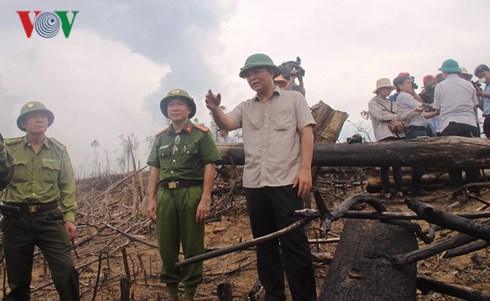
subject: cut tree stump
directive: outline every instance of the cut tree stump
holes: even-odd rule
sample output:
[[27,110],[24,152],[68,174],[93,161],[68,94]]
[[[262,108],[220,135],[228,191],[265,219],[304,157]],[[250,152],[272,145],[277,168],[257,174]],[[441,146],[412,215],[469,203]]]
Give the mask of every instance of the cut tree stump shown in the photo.
[[406,228],[382,223],[378,221],[368,220],[348,220],[345,225],[335,254],[326,279],[319,296],[319,301],[337,301],[344,300],[355,301],[416,300],[416,264],[411,264],[399,269],[392,264],[390,257],[394,255],[408,252],[418,248],[417,240],[412,231]]

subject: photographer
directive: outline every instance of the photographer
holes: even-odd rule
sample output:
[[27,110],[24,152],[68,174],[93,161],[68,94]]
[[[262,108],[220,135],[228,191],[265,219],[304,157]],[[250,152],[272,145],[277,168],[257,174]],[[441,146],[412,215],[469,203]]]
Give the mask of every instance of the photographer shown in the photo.
[[[411,93],[413,90],[412,85],[414,84],[410,76],[399,76],[394,79],[393,83],[400,95],[397,97],[398,115],[401,116],[408,114],[412,114],[412,116],[409,120],[407,126],[407,132],[406,139],[413,139],[424,136],[428,136],[427,123],[425,119],[421,113],[428,107],[416,100]],[[411,190],[414,196],[422,196],[430,194],[421,188],[421,178],[426,171],[426,168],[416,167],[412,167],[411,184]]]
[[434,93],[435,89],[436,79],[433,75],[427,75],[423,77],[423,83],[424,85],[420,94],[419,95],[422,99],[424,103],[432,104],[434,100]]
[[476,68],[474,72],[475,76],[482,80],[486,83],[484,90],[477,90],[477,94],[480,98],[482,104],[483,118],[484,116],[483,130],[487,138],[490,138],[490,70],[487,65],[481,64]]
[[[434,98],[435,87],[437,83],[437,78],[432,75],[427,75],[423,77],[423,81],[424,87],[419,95],[421,98],[424,104],[432,105]],[[434,137],[439,133],[440,118],[439,116],[435,116],[427,119],[428,126],[428,130],[430,130],[429,136]],[[427,108],[426,112],[430,112],[434,110],[431,106]]]
[[[375,95],[369,102],[369,113],[372,124],[375,137],[378,142],[389,141],[394,141],[405,138],[405,131],[404,124],[410,120],[413,116],[418,115],[424,108],[420,106],[408,111],[399,114],[399,109],[397,103],[389,100],[388,97],[395,88],[388,78],[382,78],[376,81],[376,87],[373,91]],[[395,196],[399,198],[403,198],[403,183],[401,170],[401,166],[396,164],[392,166],[396,192]],[[390,199],[393,197],[390,191],[389,178],[389,173],[390,165],[382,166],[380,173],[381,182],[386,199]]]
[[[301,60],[298,56],[295,61],[288,61],[283,63],[278,67],[280,68],[282,77],[287,81],[287,83],[284,88],[280,87],[285,90],[293,90],[302,93],[304,97],[306,93],[304,86],[304,80],[303,78],[305,74],[305,70],[301,66]],[[298,80],[299,84],[296,83],[296,77]]]

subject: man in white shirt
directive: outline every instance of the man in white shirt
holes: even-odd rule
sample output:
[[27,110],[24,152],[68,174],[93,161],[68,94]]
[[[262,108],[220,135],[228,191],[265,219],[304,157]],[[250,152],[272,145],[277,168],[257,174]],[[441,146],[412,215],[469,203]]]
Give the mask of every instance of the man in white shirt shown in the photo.
[[230,136],[228,131],[223,129],[218,129],[218,135],[219,135],[218,139],[218,143],[237,143],[238,141],[236,137]]
[[[445,79],[435,87],[435,97],[433,107],[436,111],[424,114],[428,118],[436,115],[440,115],[441,123],[442,136],[479,137],[479,135],[474,113],[475,108],[478,104],[477,94],[475,89],[471,82],[464,80],[458,75],[461,71],[458,62],[451,59],[444,61],[440,69]],[[450,185],[453,189],[463,185],[462,170],[458,168],[449,168]],[[479,168],[471,168],[466,170],[466,180],[468,183],[479,182]],[[470,187],[468,190],[472,193],[479,194],[479,187]]]

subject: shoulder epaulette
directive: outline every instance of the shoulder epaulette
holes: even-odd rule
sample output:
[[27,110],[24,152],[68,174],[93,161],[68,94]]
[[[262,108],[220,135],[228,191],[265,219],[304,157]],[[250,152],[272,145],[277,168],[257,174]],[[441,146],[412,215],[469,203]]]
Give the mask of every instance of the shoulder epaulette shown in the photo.
[[154,133],[155,136],[159,136],[160,134],[165,133],[168,131],[168,127],[166,128],[164,128]]
[[8,146],[10,146],[18,144],[22,142],[23,141],[23,137],[19,137],[15,138],[9,138],[4,140],[4,144]]
[[206,127],[198,124],[194,124],[194,127],[204,132],[208,132],[210,130]]
[[66,150],[66,146],[54,138],[48,138],[49,141],[56,147],[61,150]]

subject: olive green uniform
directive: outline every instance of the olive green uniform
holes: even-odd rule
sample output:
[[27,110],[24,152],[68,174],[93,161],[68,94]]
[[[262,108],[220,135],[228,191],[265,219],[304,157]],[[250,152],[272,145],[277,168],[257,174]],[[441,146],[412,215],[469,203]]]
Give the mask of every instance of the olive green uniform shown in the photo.
[[[147,164],[160,170],[160,188],[157,193],[157,238],[162,261],[161,276],[161,281],[167,284],[168,291],[171,296],[177,296],[178,283],[182,282],[185,286],[186,297],[190,299],[193,297],[198,284],[202,281],[202,262],[179,269],[174,269],[174,264],[178,261],[180,242],[186,259],[204,252],[204,224],[196,223],[196,212],[203,190],[202,185],[204,174],[204,166],[217,161],[221,159],[220,155],[211,135],[207,129],[188,121],[181,132],[177,134],[171,127],[158,135],[150,153]],[[188,183],[183,187],[179,187],[178,181]],[[163,188],[164,183],[168,184]]]
[[[46,138],[38,153],[34,152],[26,137],[5,140],[8,151],[14,159],[14,170],[12,178],[3,195],[3,204],[19,207],[21,212],[6,216],[2,219],[3,245],[7,266],[8,279],[11,291],[3,300],[29,300],[34,245],[38,246],[47,260],[51,271],[53,280],[61,300],[79,300],[78,275],[71,254],[71,245],[64,225],[65,221],[74,222],[77,206],[75,200],[75,180],[70,160],[65,147],[60,143],[53,139]],[[60,206],[61,210],[57,208],[56,204]]]
[[0,190],[3,190],[8,184],[12,175],[13,170],[12,165],[12,159],[8,152],[7,151],[4,145],[4,141],[2,136],[0,133]]

